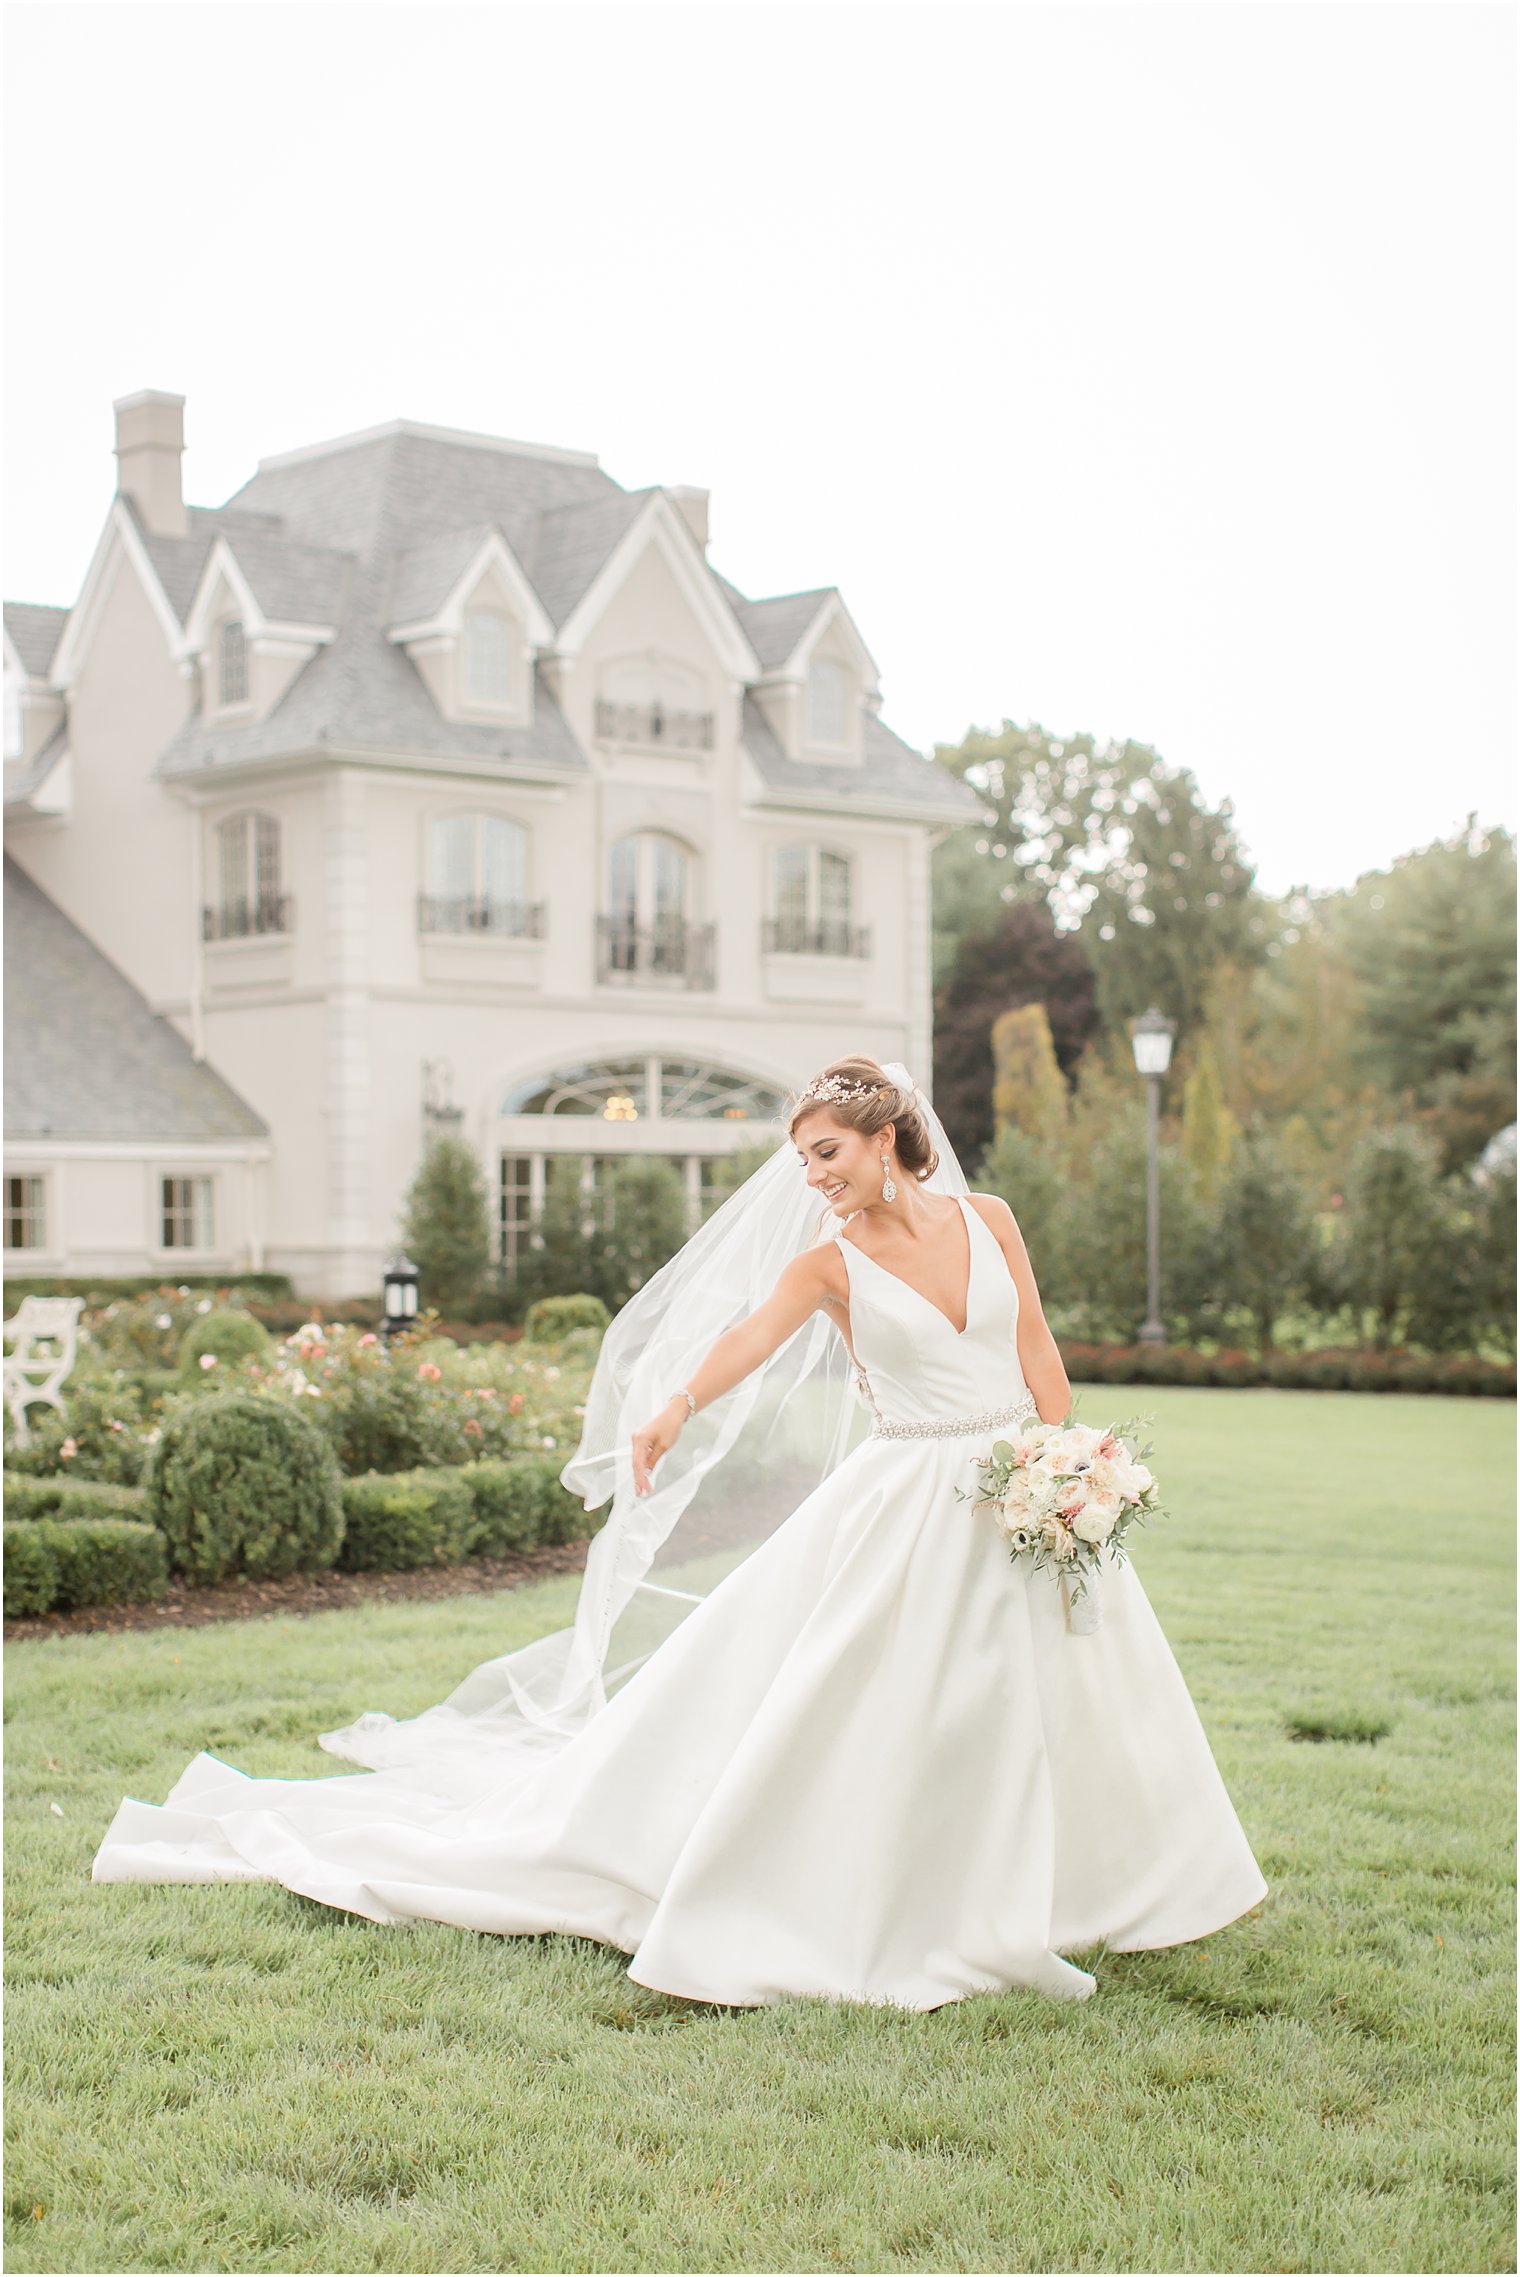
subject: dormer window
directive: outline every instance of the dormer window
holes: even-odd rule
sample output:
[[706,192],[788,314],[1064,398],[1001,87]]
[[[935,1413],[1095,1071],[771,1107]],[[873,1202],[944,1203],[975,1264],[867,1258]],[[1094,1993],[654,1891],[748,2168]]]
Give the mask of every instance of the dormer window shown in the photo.
[[492,609],[470,609],[464,616],[464,694],[467,701],[502,705],[510,701],[512,692],[513,628],[509,619]]
[[807,687],[808,742],[816,746],[843,747],[848,740],[846,713],[847,679],[845,667],[833,658],[815,658],[809,668]]
[[220,629],[218,648],[218,702],[223,708],[247,702],[249,693],[247,650],[244,628],[241,620],[232,619],[223,623]]

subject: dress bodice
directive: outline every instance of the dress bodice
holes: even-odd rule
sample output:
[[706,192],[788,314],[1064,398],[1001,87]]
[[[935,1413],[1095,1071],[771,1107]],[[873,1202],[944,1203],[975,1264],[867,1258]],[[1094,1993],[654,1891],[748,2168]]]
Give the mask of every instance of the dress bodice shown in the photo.
[[844,1257],[850,1292],[850,1335],[864,1398],[884,1421],[916,1421],[962,1416],[1014,1404],[1027,1394],[1015,1342],[1019,1297],[999,1242],[966,1198],[956,1197],[967,1228],[969,1264],[964,1330],[960,1332],[936,1304],[868,1255],[841,1231],[834,1236]]

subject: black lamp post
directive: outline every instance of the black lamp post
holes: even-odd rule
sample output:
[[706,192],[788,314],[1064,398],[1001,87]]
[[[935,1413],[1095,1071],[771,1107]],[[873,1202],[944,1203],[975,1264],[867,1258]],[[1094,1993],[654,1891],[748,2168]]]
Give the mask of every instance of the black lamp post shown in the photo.
[[417,1266],[401,1250],[393,1258],[384,1273],[382,1287],[382,1331],[388,1341],[413,1323],[417,1318],[419,1279]]
[[1158,1147],[1161,1081],[1169,1066],[1176,1024],[1152,1007],[1130,1025],[1137,1071],[1147,1080],[1147,1316],[1139,1331],[1141,1343],[1163,1345],[1167,1339],[1160,1312],[1160,1228]]

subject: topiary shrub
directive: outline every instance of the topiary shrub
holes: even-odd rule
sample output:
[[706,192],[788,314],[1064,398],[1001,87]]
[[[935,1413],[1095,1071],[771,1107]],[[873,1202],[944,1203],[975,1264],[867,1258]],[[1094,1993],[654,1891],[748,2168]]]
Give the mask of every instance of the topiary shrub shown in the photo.
[[50,1517],[66,1520],[116,1518],[146,1519],[146,1496],[142,1489],[65,1476],[41,1477],[7,1473],[4,1480],[4,1509],[7,1520],[23,1520]]
[[169,1581],[165,1539],[153,1526],[120,1519],[39,1519],[5,1523],[4,1609],[7,1616],[150,1600],[163,1595]]
[[561,1486],[559,1475],[564,1466],[562,1458],[557,1455],[524,1456],[512,1466],[525,1476],[524,1492],[532,1492],[536,1519],[536,1541],[543,1543],[559,1543],[580,1539],[593,1529],[582,1500]]
[[557,1342],[576,1330],[590,1328],[604,1333],[612,1316],[601,1298],[587,1294],[543,1297],[528,1308],[524,1324],[524,1337],[531,1342]]
[[344,1515],[344,1534],[339,1564],[346,1570],[398,1571],[459,1562],[469,1553],[473,1502],[462,1468],[368,1475],[343,1480],[341,1489]]
[[189,1403],[166,1424],[155,1452],[149,1483],[149,1513],[167,1539],[172,1568],[198,1584],[236,1577],[265,1578],[332,1566],[342,1542],[344,1521],[337,1461],[326,1438],[303,1414],[272,1399],[233,1393]]
[[215,1372],[201,1363],[209,1359],[221,1367],[235,1368],[247,1357],[262,1357],[272,1350],[272,1340],[266,1328],[248,1312],[223,1308],[197,1318],[180,1342],[180,1364],[182,1376],[196,1381]]

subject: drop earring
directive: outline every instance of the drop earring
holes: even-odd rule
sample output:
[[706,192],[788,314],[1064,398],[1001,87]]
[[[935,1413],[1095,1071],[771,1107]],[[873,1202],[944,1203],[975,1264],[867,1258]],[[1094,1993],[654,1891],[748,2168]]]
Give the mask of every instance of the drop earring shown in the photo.
[[882,1200],[889,1204],[896,1198],[897,1188],[888,1166],[888,1157],[884,1154],[880,1157],[883,1174]]

